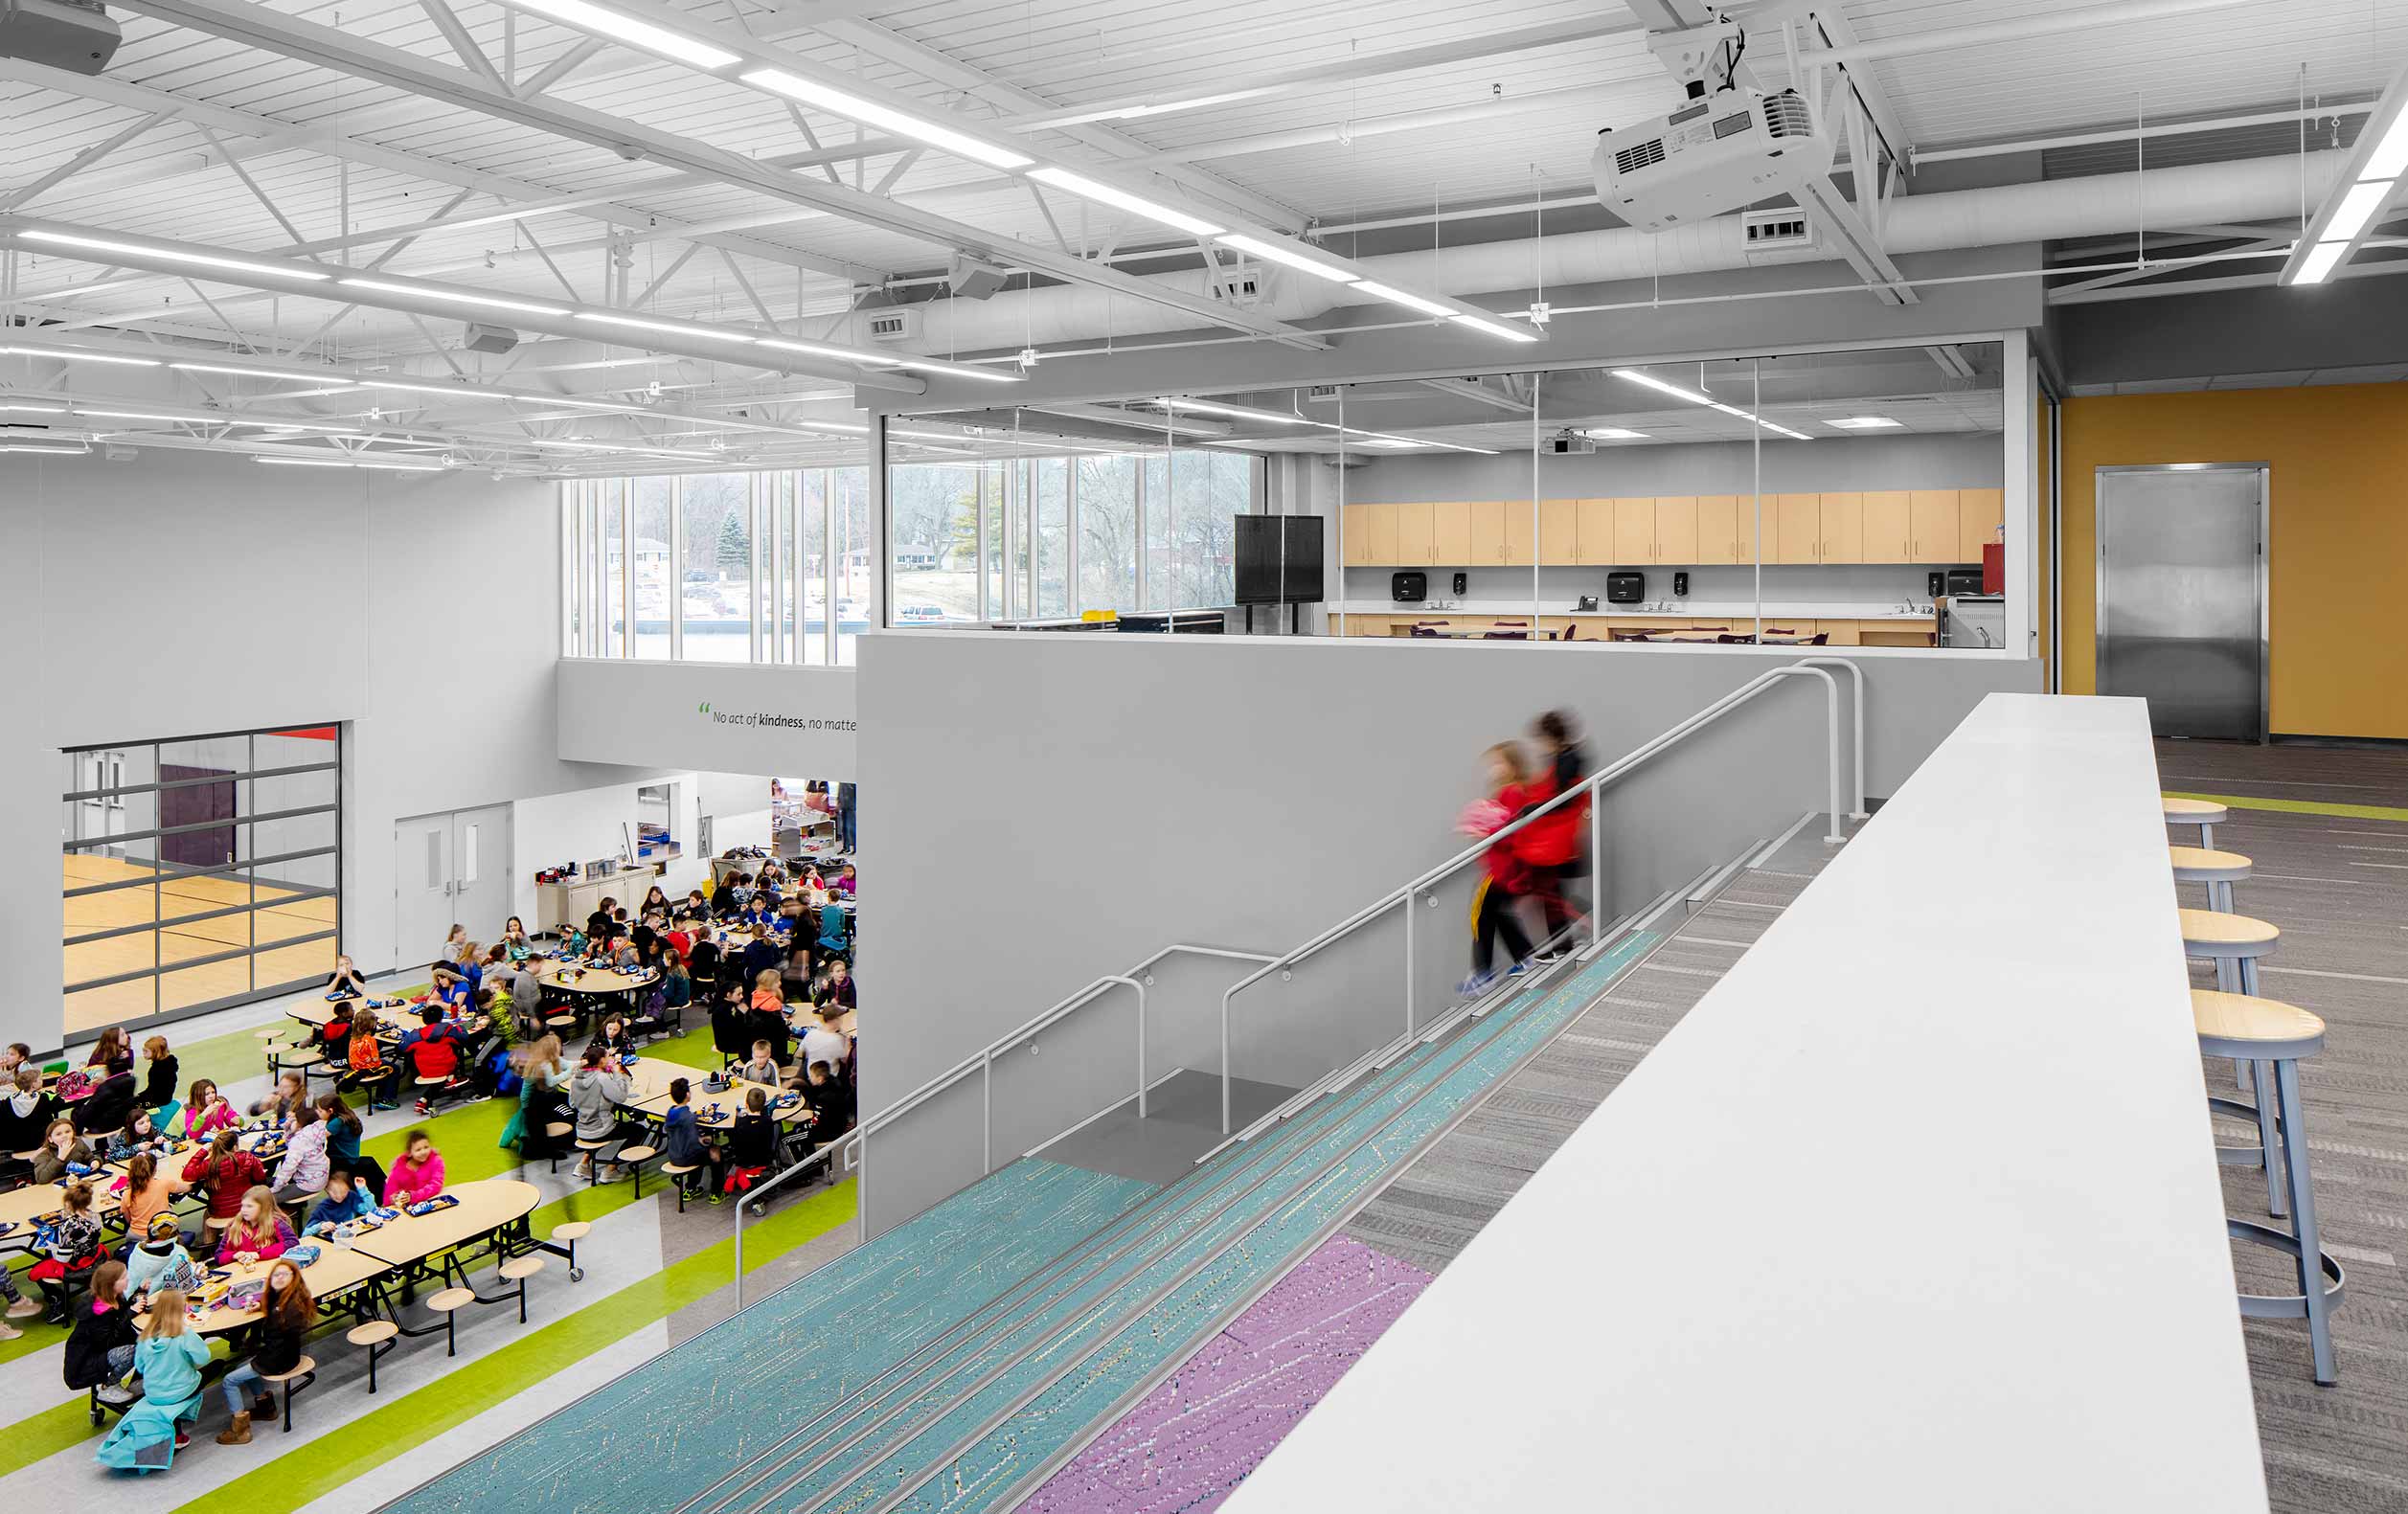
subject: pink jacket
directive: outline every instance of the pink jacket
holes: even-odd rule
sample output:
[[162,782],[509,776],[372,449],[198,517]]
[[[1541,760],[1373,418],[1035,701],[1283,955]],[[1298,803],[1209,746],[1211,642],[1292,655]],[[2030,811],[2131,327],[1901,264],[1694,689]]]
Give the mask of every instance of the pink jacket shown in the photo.
[[242,1252],[253,1252],[260,1260],[267,1260],[280,1255],[297,1241],[290,1225],[280,1214],[275,1221],[273,1234],[264,1241],[238,1240],[237,1232],[243,1223],[239,1219],[224,1233],[216,1257],[219,1265],[230,1263]]
[[383,1197],[386,1204],[398,1208],[434,1197],[443,1190],[444,1184],[444,1167],[440,1152],[431,1155],[422,1166],[412,1163],[406,1155],[398,1158],[390,1170]]
[[233,1127],[237,1122],[231,1103],[221,1098],[205,1113],[202,1109],[187,1106],[182,1120],[185,1138],[205,1142],[219,1129]]

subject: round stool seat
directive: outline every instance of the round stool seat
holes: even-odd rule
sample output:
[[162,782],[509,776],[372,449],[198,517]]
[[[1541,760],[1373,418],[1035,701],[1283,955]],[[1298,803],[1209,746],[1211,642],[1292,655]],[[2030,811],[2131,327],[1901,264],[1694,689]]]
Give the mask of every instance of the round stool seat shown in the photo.
[[508,1280],[519,1280],[530,1277],[543,1271],[547,1264],[546,1258],[539,1254],[529,1254],[511,1258],[503,1262],[498,1269],[498,1275]]
[[322,1052],[314,1049],[303,1048],[281,1047],[271,1049],[271,1053],[277,1060],[281,1068],[288,1069],[305,1067],[316,1064],[323,1060]]
[[2227,806],[2211,801],[2166,797],[2163,801],[2163,814],[2167,823],[2192,825],[2223,825],[2230,815]]
[[360,1324],[347,1332],[346,1339],[352,1345],[364,1346],[373,1345],[394,1338],[398,1334],[398,1327],[395,1322],[385,1320],[376,1320]]
[[2257,1061],[2292,1060],[2316,1053],[2322,1047],[2326,1023],[2314,1013],[2281,1001],[2216,990],[2193,989],[2191,994],[2196,1031],[2203,1053]]
[[2235,914],[2184,907],[2177,910],[2183,942],[2188,955],[2205,958],[2252,958],[2271,954],[2280,938],[2280,930],[2269,922]]
[[582,1239],[590,1231],[592,1223],[583,1221],[570,1221],[557,1226],[551,1233],[551,1239],[566,1243]]
[[421,1087],[436,1086],[441,1087],[449,1081],[447,1076],[440,1074],[419,1076],[414,1078],[414,1085]]
[[476,1297],[470,1289],[452,1287],[434,1294],[427,1301],[428,1307],[438,1312],[450,1313],[473,1301]]
[[660,1170],[665,1173],[672,1175],[684,1175],[700,1169],[700,1164],[688,1164],[669,1163],[663,1164]]
[[271,1383],[282,1383],[307,1375],[314,1375],[316,1365],[312,1358],[305,1354],[299,1357],[292,1367],[284,1372],[263,1372],[260,1374],[262,1380]]
[[547,1122],[546,1131],[548,1137],[556,1139],[567,1137],[573,1133],[574,1127],[571,1123],[558,1121]]
[[617,1158],[624,1163],[647,1161],[657,1154],[656,1148],[647,1145],[631,1145],[621,1148]]
[[594,1140],[579,1138],[575,1142],[577,1148],[582,1151],[599,1151],[609,1144],[608,1140]]
[[2176,881],[2182,883],[2208,883],[2240,881],[2249,878],[2252,865],[2251,859],[2238,853],[2190,847],[2169,847],[2169,857]]

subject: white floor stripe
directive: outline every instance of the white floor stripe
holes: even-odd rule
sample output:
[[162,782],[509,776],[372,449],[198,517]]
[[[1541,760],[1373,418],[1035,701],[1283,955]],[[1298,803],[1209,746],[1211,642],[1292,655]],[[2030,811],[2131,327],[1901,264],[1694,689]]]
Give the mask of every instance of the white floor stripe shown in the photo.
[[[338,1430],[398,1395],[439,1381],[454,1369],[506,1345],[522,1335],[514,1307],[473,1307],[460,1320],[458,1358],[445,1358],[439,1335],[407,1340],[379,1365],[377,1396],[367,1395],[365,1354],[333,1333],[313,1343],[310,1353],[320,1363],[318,1382],[303,1394],[290,1435],[272,1425],[254,1429],[254,1443],[245,1447],[220,1447],[211,1438],[227,1424],[227,1412],[215,1382],[207,1390],[193,1446],[179,1456],[160,1489],[179,1503],[212,1491],[276,1457]],[[648,1200],[603,1215],[578,1248],[585,1278],[572,1284],[560,1259],[553,1256],[531,1289],[529,1328],[536,1328],[663,1269],[658,1209]],[[46,1506],[70,1506],[63,1500],[110,1500],[128,1487],[123,1477],[101,1467],[94,1458],[97,1436],[25,1468],[10,1480],[11,1487],[34,1491]],[[439,1468],[423,1446],[398,1459],[412,1487]],[[50,1367],[48,1402],[60,1401],[57,1351],[37,1354]],[[605,1359],[602,1376],[623,1369],[622,1345],[614,1344],[596,1355]],[[481,1290],[489,1290],[494,1280],[489,1267],[471,1277]],[[423,1309],[411,1310],[410,1323],[427,1322]],[[357,1477],[373,1478],[377,1468],[361,1468]]]

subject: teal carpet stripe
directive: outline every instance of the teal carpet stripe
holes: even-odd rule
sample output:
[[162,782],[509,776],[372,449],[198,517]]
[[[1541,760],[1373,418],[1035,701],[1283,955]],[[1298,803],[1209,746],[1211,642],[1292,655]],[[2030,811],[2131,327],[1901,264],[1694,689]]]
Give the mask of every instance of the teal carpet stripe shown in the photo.
[[[1643,935],[1624,941],[1533,1002],[1503,1009],[1349,1092],[1336,1112],[1316,1121],[1301,1117],[1257,1142],[1278,1145],[1175,1221],[1054,1297],[1031,1299],[1002,1326],[950,1353],[962,1371],[911,1384],[907,1409],[891,1426],[830,1457],[828,1444],[788,1457],[785,1476],[766,1480],[726,1508],[800,1509],[833,1492],[829,1510],[860,1514],[891,1497],[914,1475],[1094,1347],[1096,1352],[1011,1415],[901,1506],[915,1510],[984,1508],[1055,1454],[1078,1444],[1153,1371],[1184,1358],[1239,1305],[1409,1157],[1413,1149],[1593,1002],[1614,977],[1654,942]],[[1141,1300],[1167,1289],[1167,1296],[1137,1320],[1120,1322]],[[1209,1185],[1213,1168],[1244,1161],[1233,1151],[1197,1175]]]
[[386,1507],[408,1514],[482,1514],[510,1506],[534,1514],[602,1514],[675,1508],[806,1420],[842,1402],[923,1342],[1002,1294],[1154,1190],[1150,1185],[1034,1159],[1013,1164],[471,1459]]

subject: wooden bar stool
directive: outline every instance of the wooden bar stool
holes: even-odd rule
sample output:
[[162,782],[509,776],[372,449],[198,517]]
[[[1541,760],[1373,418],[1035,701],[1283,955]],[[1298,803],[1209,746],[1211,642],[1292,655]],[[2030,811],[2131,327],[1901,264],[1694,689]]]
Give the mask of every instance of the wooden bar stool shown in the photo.
[[391,1320],[377,1319],[358,1324],[347,1332],[346,1339],[352,1345],[365,1347],[368,1352],[368,1390],[373,1396],[376,1391],[376,1366],[381,1357],[398,1348],[399,1327]]
[[2239,1295],[2238,1301],[2244,1318],[2307,1320],[2315,1382],[2325,1386],[2338,1381],[2329,1327],[2330,1313],[2343,1298],[2344,1275],[2339,1262],[2322,1251],[2313,1199],[2308,1143],[2298,1075],[2298,1060],[2321,1051],[2326,1027],[2321,1018],[2298,1006],[2254,996],[2193,990],[2194,1026],[2202,1052],[2249,1062],[2262,1070],[2258,1081],[2264,1105],[2269,1088],[2275,1104],[2273,1126],[2279,1141],[2292,1227],[2288,1232],[2228,1217],[2228,1235],[2286,1253],[2294,1258],[2300,1292],[2294,1295]]
[[456,1286],[443,1289],[427,1299],[427,1308],[443,1316],[443,1325],[446,1336],[446,1357],[456,1355],[456,1319],[458,1311],[478,1299],[469,1288]]
[[2242,854],[2196,847],[2175,847],[2169,848],[2169,858],[2176,884],[2196,883],[2206,887],[2209,909],[2224,913],[2234,911],[2232,885],[2250,876],[2252,860]]
[[[2283,1218],[2287,1212],[2278,1119],[2278,1100],[2268,1096],[2276,1085],[2270,1064],[2255,1059],[2236,1059],[2238,1084],[2257,1091],[2255,1104],[2211,1096],[2208,1101],[2213,1113],[2257,1125],[2259,1142],[2254,1146],[2215,1146],[2220,1164],[2262,1168],[2266,1178],[2269,1214]],[[2216,990],[2192,990],[2195,1024],[2204,1026],[2212,1015],[2238,1022],[2250,1003],[2277,1003]],[[2238,1006],[2222,1004],[2226,1000],[2238,1000]]]
[[2258,991],[2257,960],[2273,953],[2280,939],[2280,930],[2271,923],[2236,914],[2187,908],[2177,910],[2186,956],[2213,960],[2216,967],[2218,988],[2254,996]]
[[2169,796],[2163,799],[2165,822],[2169,825],[2196,825],[2200,831],[2200,847],[2212,849],[2214,846],[2213,832],[2215,825],[2225,823],[2229,817],[2228,806],[2210,801],[2175,798]]
[[298,1358],[293,1367],[284,1373],[261,1373],[261,1382],[280,1390],[283,1433],[291,1432],[293,1401],[301,1391],[316,1380],[316,1365],[313,1359],[305,1354]]

